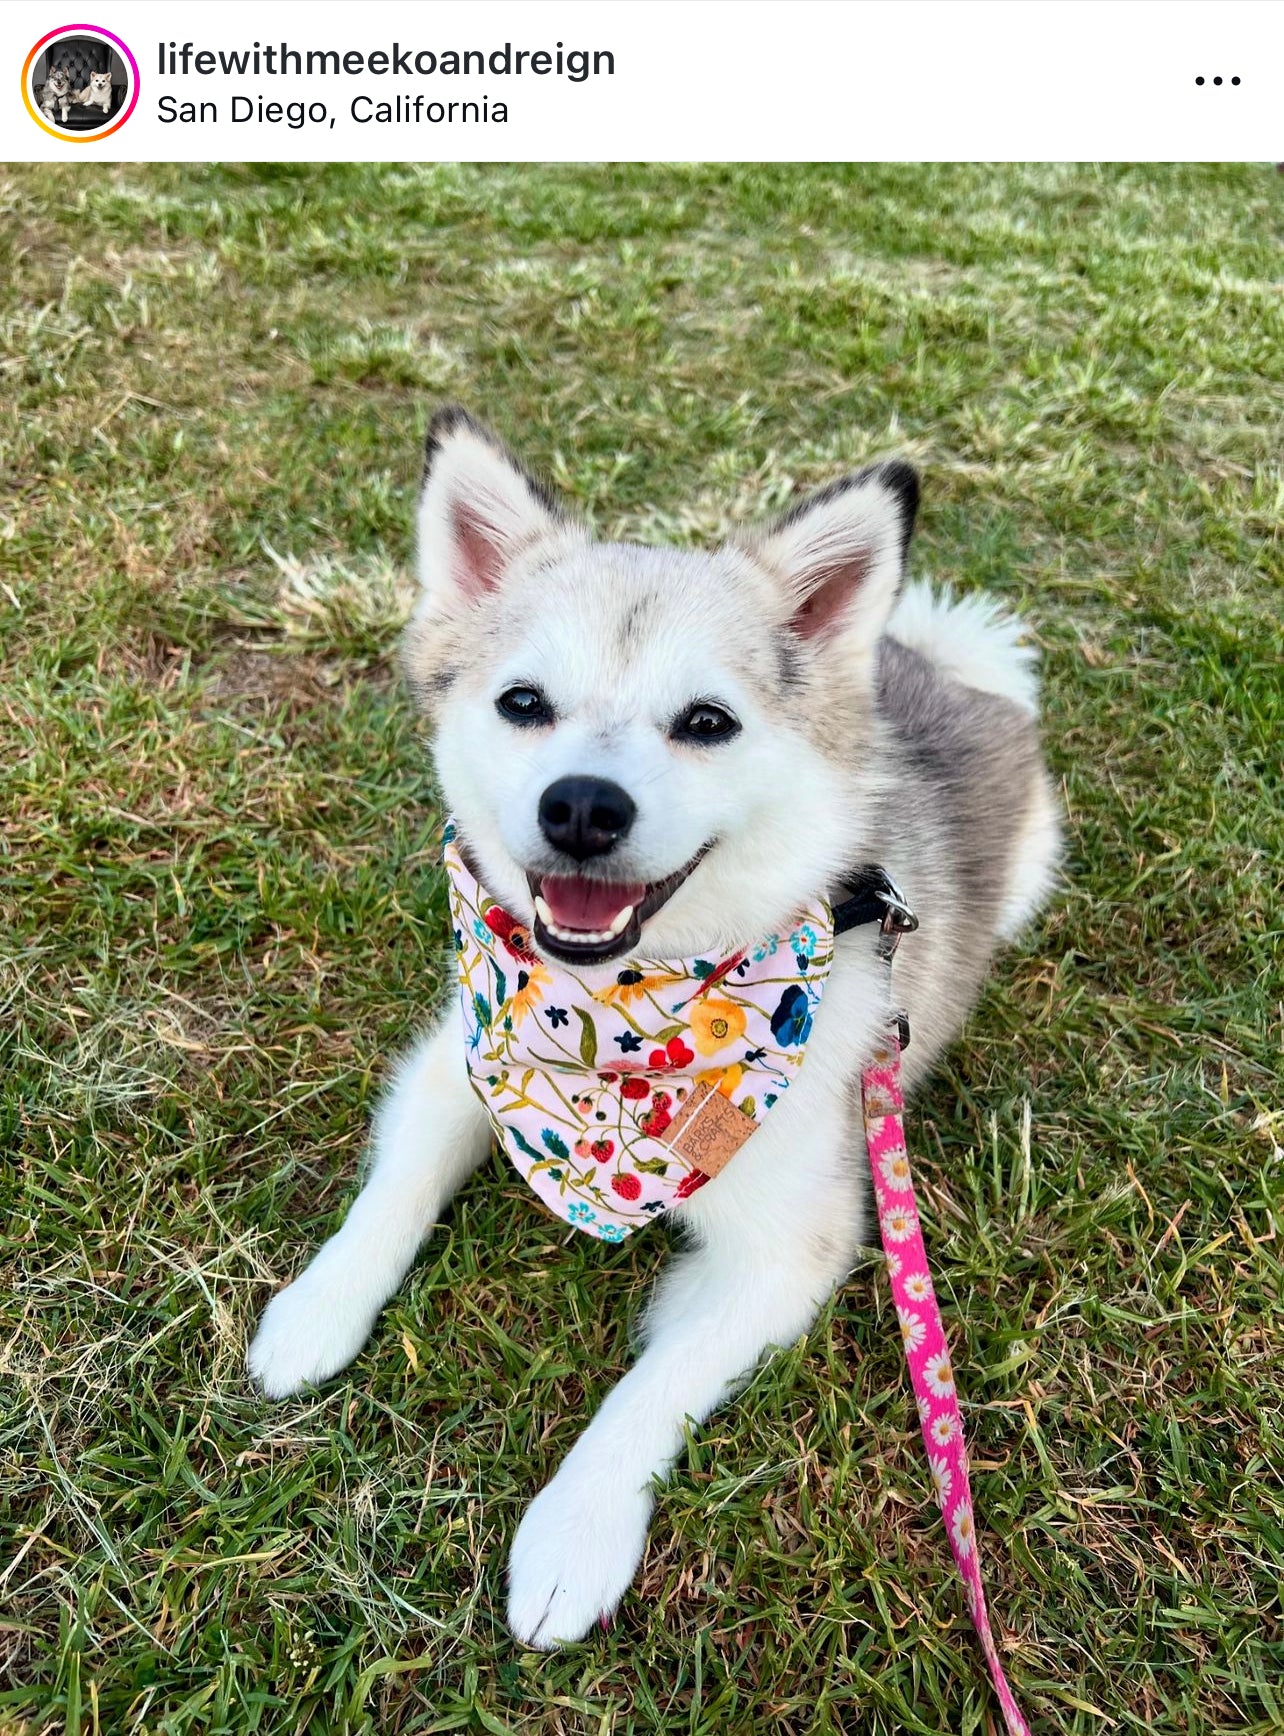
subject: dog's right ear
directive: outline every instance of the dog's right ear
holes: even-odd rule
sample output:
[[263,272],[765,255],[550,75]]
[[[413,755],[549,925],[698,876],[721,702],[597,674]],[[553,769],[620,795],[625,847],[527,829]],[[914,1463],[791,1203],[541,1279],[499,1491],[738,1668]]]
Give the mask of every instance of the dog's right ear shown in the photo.
[[426,435],[422,491],[418,514],[418,572],[424,591],[443,602],[478,601],[498,584],[515,557],[536,541],[568,524],[554,498],[512,458],[500,441],[460,407],[440,409],[431,420]]
[[902,580],[919,498],[918,476],[907,463],[890,459],[834,482],[795,507],[755,541],[759,556],[780,577],[791,605],[790,625],[800,637],[820,644],[847,641],[857,650],[870,651],[892,610]]

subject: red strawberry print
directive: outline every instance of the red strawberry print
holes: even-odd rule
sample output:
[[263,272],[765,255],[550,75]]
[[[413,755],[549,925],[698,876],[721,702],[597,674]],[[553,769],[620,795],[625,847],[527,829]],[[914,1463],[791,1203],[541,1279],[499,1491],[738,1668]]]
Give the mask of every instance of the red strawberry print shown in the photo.
[[650,1088],[644,1079],[637,1077],[631,1077],[623,1080],[620,1087],[621,1094],[625,1099],[640,1100],[648,1096]]
[[[615,1150],[615,1145],[613,1140],[606,1138],[594,1140],[589,1148],[593,1158],[600,1164],[609,1161]],[[579,1150],[578,1144],[575,1149]]]
[[657,1138],[666,1131],[672,1120],[668,1108],[658,1104],[645,1114],[639,1117],[639,1126],[644,1133],[650,1137]]
[[612,1178],[612,1188],[620,1197],[628,1201],[633,1201],[639,1198],[641,1193],[641,1183],[637,1176],[631,1173],[623,1173]]
[[692,1169],[683,1179],[675,1191],[675,1200],[682,1200],[688,1197],[710,1179],[707,1174],[698,1169]]

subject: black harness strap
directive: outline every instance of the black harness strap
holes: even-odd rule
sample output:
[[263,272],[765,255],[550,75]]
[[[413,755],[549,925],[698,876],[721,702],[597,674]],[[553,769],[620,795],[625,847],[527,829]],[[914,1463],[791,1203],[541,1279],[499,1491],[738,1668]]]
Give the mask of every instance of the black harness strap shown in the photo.
[[[844,877],[840,888],[850,895],[845,899],[831,904],[835,936],[864,925],[879,923],[878,951],[887,969],[889,989],[892,959],[902,934],[913,932],[918,926],[918,918],[887,871],[875,865],[867,865]],[[905,1011],[895,1010],[890,1014],[898,1030],[898,1048],[901,1053],[908,1048],[910,1040],[909,1021]]]
[[873,922],[888,924],[896,933],[911,932],[918,927],[918,921],[896,883],[887,871],[875,865],[866,865],[843,877],[839,890],[848,894],[847,898],[832,903],[835,936]]

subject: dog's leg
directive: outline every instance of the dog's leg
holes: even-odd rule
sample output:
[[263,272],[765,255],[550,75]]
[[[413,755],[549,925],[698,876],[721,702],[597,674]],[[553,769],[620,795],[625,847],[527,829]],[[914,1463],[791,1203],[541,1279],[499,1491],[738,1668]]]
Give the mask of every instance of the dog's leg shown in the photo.
[[616,1385],[555,1476],[531,1504],[518,1530],[509,1565],[509,1626],[521,1642],[543,1648],[578,1639],[615,1608],[638,1567],[653,1506],[652,1478],[666,1474],[682,1449],[687,1418],[702,1422],[752,1369],[766,1347],[794,1342],[850,1267],[858,1239],[858,1199],[839,1161],[781,1157],[776,1173],[790,1178],[765,1211],[735,1186],[734,1169],[749,1157],[751,1145],[717,1184],[691,1203],[727,1188],[717,1215],[700,1222],[701,1247],[675,1260],[658,1287],[648,1318],[647,1347],[633,1369]]
[[372,1170],[340,1230],[326,1242],[301,1275],[270,1301],[248,1353],[249,1371],[270,1397],[280,1397],[331,1376],[348,1364],[364,1344],[383,1305],[399,1287],[423,1239],[458,1186],[481,1163],[489,1147],[489,1124],[465,1072],[465,1048],[454,1008],[440,1028],[406,1057],[374,1121]]

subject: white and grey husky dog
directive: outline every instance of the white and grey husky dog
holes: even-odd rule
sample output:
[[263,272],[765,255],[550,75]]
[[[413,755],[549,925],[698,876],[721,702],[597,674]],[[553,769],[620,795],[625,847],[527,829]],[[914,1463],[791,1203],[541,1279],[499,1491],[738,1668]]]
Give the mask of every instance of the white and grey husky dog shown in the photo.
[[[430,426],[417,531],[421,598],[405,642],[410,680],[433,724],[439,785],[488,892],[528,925],[549,960],[608,960],[644,941],[647,958],[689,957],[768,934],[858,864],[879,863],[901,884],[922,925],[897,953],[894,994],[912,1021],[905,1080],[912,1087],[959,1030],[997,944],[1015,935],[1051,889],[1058,852],[1058,808],[1039,751],[1035,662],[1014,621],[983,596],[956,600],[903,580],[919,485],[909,465],[885,461],[830,485],[760,533],[707,553],[597,542],[467,413],[446,410]],[[638,1568],[655,1499],[653,1487],[680,1455],[688,1418],[700,1423],[746,1378],[766,1350],[798,1339],[867,1242],[858,1075],[886,1021],[887,989],[871,926],[842,935],[799,1080],[731,1165],[676,1209],[690,1244],[670,1261],[648,1309],[644,1349],[522,1519],[509,1558],[509,1624],[520,1641],[542,1648],[576,1640],[616,1606]],[[375,1118],[371,1171],[342,1228],[268,1307],[249,1351],[250,1372],[272,1397],[333,1376],[356,1355],[455,1191],[490,1151],[491,1127],[469,1081],[458,999],[401,1063]],[[591,854],[549,823],[542,793],[569,776],[602,793]],[[581,877],[591,892],[592,935],[539,895],[544,883]],[[622,910],[604,920],[613,884]]]
[[109,114],[112,101],[112,87],[110,71],[92,71],[87,85],[76,94],[73,99],[77,104],[88,106],[100,106],[105,114]]
[[40,101],[40,107],[52,121],[55,117],[55,110],[61,109],[61,121],[65,125],[68,119],[70,105],[74,99],[71,87],[72,82],[70,73],[64,65],[58,65],[48,70]]

